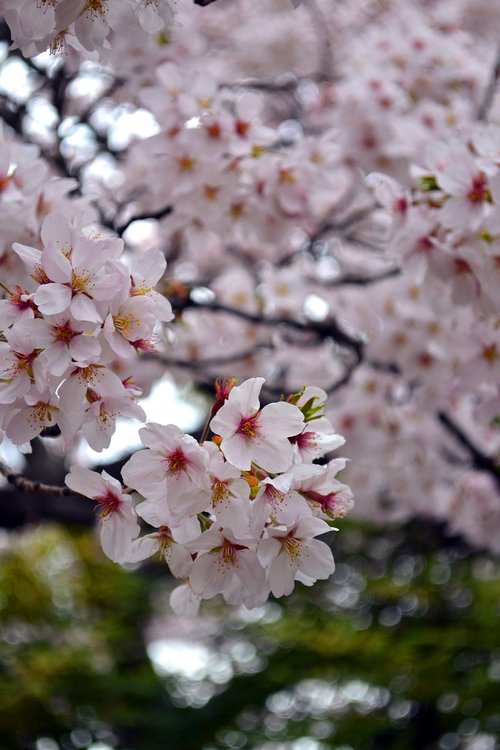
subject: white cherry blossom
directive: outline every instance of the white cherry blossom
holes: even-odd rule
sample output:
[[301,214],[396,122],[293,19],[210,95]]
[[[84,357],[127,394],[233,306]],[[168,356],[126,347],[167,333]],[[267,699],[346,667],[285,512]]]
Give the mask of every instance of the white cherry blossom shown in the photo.
[[226,459],[236,467],[245,470],[250,470],[252,461],[265,470],[276,473],[289,469],[293,459],[293,448],[288,438],[298,434],[303,428],[303,417],[297,407],[285,402],[269,404],[260,410],[259,394],[264,383],[264,378],[253,378],[232,389],[226,402],[211,421],[211,430],[222,437],[221,448]]
[[121,483],[104,471],[99,474],[79,466],[73,466],[65,479],[67,486],[72,490],[98,502],[97,510],[100,521],[100,533],[101,543],[104,551],[114,562],[122,562],[126,556],[131,542],[139,533],[139,527],[130,496],[124,493]]

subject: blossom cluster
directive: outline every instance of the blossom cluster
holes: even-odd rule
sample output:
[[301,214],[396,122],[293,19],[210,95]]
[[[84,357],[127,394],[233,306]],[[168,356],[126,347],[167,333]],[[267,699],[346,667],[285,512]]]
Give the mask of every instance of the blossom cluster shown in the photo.
[[[403,268],[411,270],[413,277],[431,287],[436,299],[448,294],[451,304],[470,305],[483,318],[500,315],[498,292],[500,256],[500,126],[493,124],[478,124],[450,138],[447,142],[437,141],[427,149],[425,164],[413,168],[413,185],[406,189],[385,175],[371,175],[369,179],[375,186],[375,195],[394,217],[393,231],[388,250],[402,261]],[[494,364],[496,357],[492,355],[490,363]]]
[[133,13],[147,33],[156,33],[173,23],[174,9],[176,0],[128,0],[126,4],[121,0],[0,0],[0,10],[10,27],[15,46],[21,49],[26,56],[32,56],[42,52],[49,47],[55,52],[64,51],[68,46],[80,51],[91,52],[105,45],[109,46],[107,38],[119,19],[128,11],[132,17],[129,22],[134,20]]
[[[420,355],[421,370],[429,370],[429,383],[438,391],[452,371],[457,391],[475,392],[480,399],[483,419],[495,420],[497,412],[497,385],[500,379],[500,347],[498,338],[500,263],[500,174],[498,155],[500,151],[500,129],[497,125],[481,125],[475,126],[445,143],[438,142],[428,149],[425,165],[413,168],[414,187],[405,188],[386,175],[372,174],[369,178],[378,201],[390,212],[393,219],[388,252],[400,262],[405,276],[422,287],[424,299],[429,305],[426,326],[422,327]],[[399,328],[400,341],[395,359],[410,376],[415,374],[415,364],[408,361],[403,330]],[[442,336],[450,332],[450,322],[455,328],[455,348],[446,350]],[[445,309],[449,319],[433,327]]]
[[[134,453],[121,471],[126,487],[103,471],[101,475],[81,467],[73,467],[66,477],[67,487],[98,502],[103,549],[110,558],[121,563],[142,561],[158,553],[166,561],[173,576],[184,581],[172,592],[172,605],[178,612],[195,614],[200,601],[222,593],[226,602],[252,608],[262,604],[271,592],[278,597],[290,594],[297,580],[307,585],[330,576],[335,567],[330,546],[315,538],[331,530],[330,521],[343,515],[352,507],[352,492],[335,477],[347,461],[337,458],[323,464],[313,463],[344,443],[324,414],[326,394],[320,389],[308,387],[282,401],[259,405],[264,378],[252,378],[237,386],[228,382],[220,389],[210,427],[216,438],[200,443],[174,425],[150,423],[139,431],[145,449]],[[141,501],[134,505],[131,489],[140,495]],[[142,536],[140,522],[149,529]]]
[[202,271],[215,262],[219,266],[225,244],[233,245],[255,257],[272,257],[284,252],[289,235],[299,226],[309,229],[314,228],[323,214],[344,196],[352,183],[352,172],[339,164],[340,150],[329,130],[321,138],[311,137],[288,143],[286,150],[279,144],[283,134],[266,122],[263,99],[254,92],[236,93],[220,87],[216,77],[196,67],[166,62],[156,70],[157,84],[143,87],[138,96],[140,103],[153,113],[159,126],[159,133],[133,143],[123,170],[128,175],[117,195],[118,199],[134,205],[138,213],[170,205],[176,208],[161,224],[166,237],[179,236],[186,257],[192,259]]
[[165,258],[159,250],[152,250],[130,260],[128,265],[122,260],[123,242],[120,238],[87,234],[63,214],[50,213],[41,225],[41,248],[14,242],[12,249],[25,267],[13,288],[4,287],[6,298],[0,301],[0,327],[4,336],[0,346],[0,386],[1,426],[8,438],[16,445],[28,443],[47,427],[58,426],[66,449],[81,431],[92,448],[101,450],[109,445],[118,415],[144,419],[145,415],[135,399],[141,392],[130,378],[120,379],[112,365],[117,358],[126,362],[140,352],[154,349],[154,329],[158,321],[170,321],[173,317],[170,303],[154,289],[166,266]]
[[[497,549],[497,491],[494,473],[500,447],[498,381],[498,232],[499,100],[493,94],[500,7],[488,0],[423,0],[414,3],[314,0],[291,11],[290,0],[234,0],[201,8],[189,0],[177,2],[175,26],[153,36],[134,18],[134,10],[157,4],[107,0],[107,27],[96,17],[92,53],[69,32],[69,55],[38,58],[29,74],[60,116],[59,124],[45,128],[44,152],[60,148],[52,167],[78,174],[78,182],[50,177],[47,162],[36,157],[34,147],[11,142],[3,146],[0,175],[2,282],[11,293],[17,286],[34,295],[37,289],[12,247],[13,242],[41,249],[40,228],[47,214],[57,210],[88,234],[122,227],[126,259],[161,248],[167,257],[169,274],[158,287],[171,301],[177,315],[153,357],[105,357],[105,369],[143,384],[165,372],[184,385],[187,374],[205,386],[215,378],[265,376],[269,395],[298,390],[305,383],[315,383],[330,394],[326,409],[347,439],[345,477],[357,498],[356,513],[383,523],[422,514],[442,521],[477,544]],[[46,21],[70,4],[11,2],[6,17],[12,28],[36,5]],[[108,351],[108,327],[88,322],[82,336],[96,332],[101,354]],[[23,19],[26,47],[14,29],[15,42],[27,51],[36,34]],[[140,126],[126,140],[122,132],[136,116]],[[63,397],[67,376],[62,375],[53,392]],[[23,120],[30,138],[38,137],[30,119]],[[5,404],[4,427],[12,414]],[[70,192],[77,182],[83,197]]]

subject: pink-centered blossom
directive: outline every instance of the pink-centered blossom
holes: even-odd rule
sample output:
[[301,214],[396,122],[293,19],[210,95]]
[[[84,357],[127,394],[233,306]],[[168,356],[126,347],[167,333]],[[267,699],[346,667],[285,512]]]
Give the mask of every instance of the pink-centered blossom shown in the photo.
[[175,425],[165,426],[150,422],[146,427],[142,428],[139,433],[146,450],[142,450],[134,454],[124,466],[122,470],[122,475],[127,485],[139,491],[145,498],[167,505],[172,519],[179,521],[204,510],[209,503],[208,486],[208,478],[206,474],[207,454],[190,435],[186,435]]
[[264,378],[253,378],[232,389],[226,402],[212,420],[210,426],[213,432],[221,436],[221,449],[226,459],[237,468],[249,471],[253,462],[265,470],[274,473],[286,471],[290,467],[293,460],[293,448],[288,438],[300,433],[304,424],[303,416],[297,407],[285,402],[269,404],[260,410],[259,394],[264,383]]
[[124,493],[121,483],[104,471],[99,474],[83,467],[73,466],[65,478],[66,485],[73,491],[97,501],[97,513],[100,520],[100,535],[102,547],[106,555],[116,562],[124,561],[130,547],[131,540],[137,537],[140,530],[130,496]]
[[327,523],[317,518],[304,518],[286,527],[269,527],[266,532],[267,537],[260,541],[257,550],[259,559],[268,571],[268,580],[272,593],[277,597],[289,595],[293,591],[295,580],[300,580],[305,583],[310,584],[316,580],[328,578],[333,572],[335,567],[332,553],[327,544],[314,538],[331,530]]

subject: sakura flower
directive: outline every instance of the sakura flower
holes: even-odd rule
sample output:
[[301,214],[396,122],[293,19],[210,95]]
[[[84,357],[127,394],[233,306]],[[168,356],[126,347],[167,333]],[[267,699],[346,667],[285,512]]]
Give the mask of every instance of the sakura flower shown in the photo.
[[315,539],[314,537],[331,530],[327,523],[317,518],[304,518],[287,527],[268,527],[267,532],[268,537],[260,541],[257,550],[259,560],[268,569],[268,580],[272,593],[277,597],[289,595],[293,591],[295,579],[301,579],[308,583],[321,579],[326,579],[333,573],[335,566],[331,550],[325,543]]
[[126,557],[132,540],[138,536],[140,529],[130,496],[124,493],[120,482],[104,471],[99,474],[82,467],[73,466],[65,478],[65,483],[71,490],[94,500],[98,501],[98,516],[101,522],[100,527],[100,537],[103,550],[108,557],[116,562],[122,562]]
[[171,608],[177,616],[194,617],[198,612],[201,601],[201,595],[195,592],[189,584],[184,584],[172,590],[169,601]]
[[[88,364],[75,363],[58,390],[58,395],[64,403],[64,408],[71,410],[73,405],[81,403],[86,398],[88,389],[98,394],[105,394],[119,398],[124,396],[124,385],[118,376],[110,369],[99,362],[92,362]],[[135,392],[134,396],[140,395]]]
[[468,225],[473,229],[478,228],[488,213],[488,208],[491,201],[491,195],[488,175],[479,166],[468,149],[462,147],[451,154],[452,160],[450,164],[445,167],[439,176],[439,184],[449,196],[440,213],[440,218],[444,225],[456,229],[465,229]]
[[23,317],[33,318],[37,310],[29,292],[17,284],[9,294],[7,299],[0,299],[0,324],[3,330],[10,327],[14,322],[22,320]]
[[205,509],[209,500],[206,472],[207,458],[206,452],[201,448],[193,437],[185,434],[175,425],[164,426],[156,423],[150,423],[139,431],[142,442],[148,448],[134,454],[124,466],[122,470],[122,475],[127,484],[149,499],[166,503],[173,519],[178,522]]
[[158,33],[164,27],[172,24],[174,17],[174,11],[172,4],[176,0],[139,0],[139,4],[136,12],[141,26],[149,33]]
[[131,286],[130,293],[132,297],[144,296],[153,301],[155,306],[153,308],[155,317],[159,321],[168,322],[173,319],[173,314],[170,302],[154,288],[163,276],[166,266],[166,262],[164,254],[157,249],[151,248],[151,249],[139,255],[133,257],[130,263],[130,270]]
[[157,529],[164,527],[168,528],[173,540],[177,543],[184,544],[193,540],[200,536],[200,523],[197,516],[193,516],[176,521],[170,512],[167,504],[161,501],[145,500],[137,505],[136,510],[137,514],[150,526]]
[[111,28],[116,24],[118,17],[117,4],[106,0],[60,0],[56,10],[56,20],[58,29],[63,29],[73,24],[76,36],[87,51],[91,51],[102,46]]
[[21,445],[30,441],[40,434],[44,428],[57,425],[66,427],[66,417],[59,409],[57,396],[53,395],[48,391],[41,393],[33,387],[25,396],[20,409],[15,411],[13,415],[6,424],[5,431],[8,438],[16,445]]
[[192,565],[192,558],[190,553],[183,545],[176,542],[173,537],[171,531],[168,526],[160,526],[157,531],[138,538],[132,541],[124,559],[127,562],[138,562],[148,558],[157,552],[166,561],[173,575],[177,578],[185,578],[189,575]]
[[89,445],[96,451],[100,451],[108,447],[115,430],[117,417],[128,417],[144,421],[146,417],[145,412],[124,389],[120,396],[99,394],[89,389],[87,395],[91,403],[84,411],[82,432]]
[[298,434],[303,428],[303,416],[297,407],[285,402],[272,403],[260,409],[259,395],[265,378],[253,378],[232,389],[226,402],[212,420],[210,426],[213,432],[222,437],[221,448],[226,459],[239,469],[250,470],[253,461],[265,470],[274,473],[286,471],[293,461],[293,448],[288,438]]
[[22,398],[27,392],[33,383],[42,391],[45,387],[47,372],[47,361],[39,356],[41,350],[37,348],[33,337],[25,328],[22,322],[4,334],[8,343],[0,343],[0,403],[12,403],[18,398]]
[[25,56],[35,55],[44,50],[48,44],[55,25],[54,2],[50,0],[40,0],[40,2],[34,3],[27,0],[4,0],[0,9],[11,29],[12,37],[15,41],[15,48],[21,48]]
[[225,461],[219,448],[212,443],[203,444],[209,456],[209,461],[207,469],[210,479],[210,486],[209,501],[206,507],[217,517],[217,523],[227,528],[231,528],[234,533],[240,536],[248,535],[250,528],[250,489],[248,483],[241,477],[241,471]]
[[83,364],[89,363],[100,357],[101,347],[96,337],[95,324],[73,321],[70,315],[63,315],[48,316],[44,319],[38,318],[27,323],[27,330],[31,331],[39,346],[44,348],[44,356],[47,361],[48,372],[56,376],[62,376],[73,361]]
[[133,355],[134,349],[131,342],[148,339],[156,322],[154,314],[154,303],[150,298],[143,296],[128,298],[123,304],[112,305],[111,310],[104,323],[103,330],[104,337],[115,354],[125,358]]
[[265,572],[257,557],[255,551],[243,540],[237,540],[229,530],[222,531],[213,527],[192,543],[193,548],[198,550],[198,555],[194,563],[190,576],[190,584],[194,592],[199,594],[202,598],[208,599],[221,592],[225,597],[235,583],[243,592],[243,603],[248,602],[250,607],[257,606],[266,600],[268,593],[265,578]]
[[299,518],[303,518],[311,515],[311,509],[303,496],[291,488],[294,476],[294,469],[273,478],[267,477],[261,481],[256,497],[252,504],[252,527],[259,536],[268,519],[275,525],[284,525],[291,524]]
[[366,178],[366,182],[369,188],[371,188],[376,199],[383,207],[390,211],[395,220],[393,227],[393,231],[401,225],[411,204],[411,196],[409,191],[404,189],[397,181],[387,175],[379,173],[371,173]]
[[124,243],[118,238],[88,239],[78,234],[69,226],[67,218],[61,214],[50,214],[43,223],[41,233],[44,249],[42,251],[15,243],[13,247],[25,264],[33,277],[40,285],[34,295],[33,300],[42,314],[57,314],[69,311],[75,319],[99,323],[102,319],[95,302],[108,300],[119,290],[120,278],[116,273],[105,272],[104,266],[109,261],[120,256]]
[[345,443],[345,439],[341,436],[336,434],[330,421],[325,416],[306,422],[302,432],[290,440],[295,447],[296,451],[296,458],[300,461],[304,461],[311,462],[316,459],[321,457],[327,453],[336,449]]
[[343,469],[347,463],[346,459],[334,459],[325,466],[303,464],[295,467],[293,471],[293,489],[307,500],[315,515],[318,515],[326,520],[345,516],[353,505],[353,496],[349,487],[335,479],[337,473]]

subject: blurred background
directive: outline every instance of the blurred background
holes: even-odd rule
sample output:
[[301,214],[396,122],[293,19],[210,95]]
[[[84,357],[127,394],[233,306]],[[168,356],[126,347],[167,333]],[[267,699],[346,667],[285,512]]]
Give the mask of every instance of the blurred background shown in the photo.
[[177,618],[169,611],[168,596],[172,585],[164,566],[149,564],[136,570],[116,566],[103,556],[93,530],[82,523],[58,523],[51,521],[0,532],[0,750],[74,750],[158,750],[217,750],[244,748],[255,750],[348,750],[425,748],[487,750],[499,748],[500,710],[500,583],[498,563],[487,554],[469,549],[460,539],[444,539],[439,528],[415,522],[403,527],[376,529],[346,521],[332,543],[338,567],[332,579],[309,589],[299,585],[292,597],[249,612],[206,603],[196,620]]

